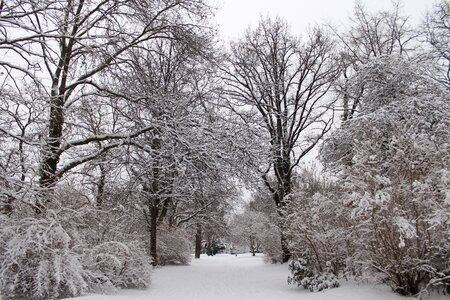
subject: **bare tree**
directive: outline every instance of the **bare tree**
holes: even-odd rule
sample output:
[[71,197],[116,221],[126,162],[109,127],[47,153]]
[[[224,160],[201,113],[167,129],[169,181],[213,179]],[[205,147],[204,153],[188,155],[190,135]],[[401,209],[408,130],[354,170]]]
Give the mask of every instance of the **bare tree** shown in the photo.
[[[53,0],[35,1],[16,0],[7,2],[3,8],[0,24],[0,51],[2,58],[0,66],[6,70],[4,78],[20,89],[22,79],[35,85],[37,89],[41,90],[48,110],[48,128],[42,142],[43,146],[40,165],[38,169],[40,188],[51,188],[68,171],[114,148],[123,144],[124,139],[131,139],[143,133],[153,129],[152,125],[97,135],[80,131],[77,135],[68,136],[69,129],[68,114],[81,100],[94,94],[112,94],[118,96],[113,87],[108,84],[108,72],[127,63],[130,49],[156,39],[181,39],[196,26],[208,7],[200,0],[140,1],[92,1],[78,0],[57,1]],[[61,157],[80,147],[84,149],[90,145],[95,145],[89,150],[83,152],[72,159],[66,157],[63,164],[60,163]],[[37,203],[37,211],[44,209],[45,203]]]
[[[291,189],[293,170],[308,153],[314,148],[325,133],[329,131],[332,121],[330,109],[333,104],[333,100],[328,93],[336,77],[338,71],[331,39],[321,30],[317,28],[311,31],[304,42],[291,35],[285,21],[278,19],[272,20],[268,18],[262,20],[256,29],[247,31],[243,39],[232,44],[227,67],[224,69],[230,108],[238,114],[246,122],[254,122],[252,126],[260,128],[267,134],[268,152],[270,156],[269,166],[262,173],[262,178],[272,194],[280,214]],[[285,235],[282,240],[285,262],[290,256]],[[276,177],[273,183],[267,177],[272,174]]]
[[350,18],[349,26],[342,32],[332,27],[333,32],[337,36],[341,43],[342,50],[338,61],[342,66],[343,71],[341,80],[337,83],[337,89],[342,98],[342,108],[343,112],[342,119],[344,122],[353,117],[360,104],[361,93],[349,93],[348,88],[348,82],[350,77],[364,64],[371,58],[386,55],[398,54],[399,55],[411,55],[415,49],[414,40],[419,34],[412,29],[408,18],[402,15],[400,2],[393,2],[392,10],[385,11],[379,11],[372,14],[368,12],[362,3],[356,2],[353,15]]
[[436,1],[433,7],[433,10],[427,14],[424,25],[426,40],[433,48],[435,54],[436,52],[435,58],[442,61],[442,65],[446,75],[446,83],[447,87],[450,83],[450,51],[448,46],[450,39],[450,4],[448,0],[442,0],[440,1]]
[[224,198],[213,194],[218,190],[217,186],[223,184],[225,188],[219,190],[226,191],[230,182],[224,182],[224,173],[220,165],[225,156],[220,149],[220,138],[216,132],[217,125],[211,122],[215,119],[206,110],[206,103],[209,97],[213,97],[213,91],[208,87],[211,80],[209,38],[208,34],[202,36],[198,35],[187,43],[174,40],[160,39],[147,46],[146,50],[132,49],[129,64],[113,72],[114,81],[123,93],[127,92],[135,100],[119,108],[120,110],[136,128],[145,128],[151,124],[152,130],[144,133],[133,141],[129,141],[129,152],[124,163],[130,171],[130,179],[134,184],[134,189],[139,193],[141,212],[146,223],[149,235],[149,251],[155,265],[159,263],[159,257],[165,253],[158,253],[158,233],[163,225],[170,230],[177,227],[183,227],[208,217],[211,212],[211,207]]

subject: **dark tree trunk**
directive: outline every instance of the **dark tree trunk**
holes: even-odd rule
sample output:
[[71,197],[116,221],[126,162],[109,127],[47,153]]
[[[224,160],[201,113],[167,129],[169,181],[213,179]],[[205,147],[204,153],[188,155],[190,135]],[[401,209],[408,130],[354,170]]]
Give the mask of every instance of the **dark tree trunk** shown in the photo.
[[157,205],[153,205],[150,209],[150,254],[153,260],[152,263],[153,266],[156,266],[158,262],[157,251],[157,227],[158,209]]
[[281,233],[281,239],[282,255],[282,262],[285,263],[289,261],[292,255],[288,246],[288,242],[286,236],[282,230]]
[[12,196],[8,195],[3,203],[0,204],[0,213],[4,214],[5,215],[9,216],[11,215],[13,211],[13,207],[12,204],[14,200],[14,199]]
[[100,207],[102,206],[104,198],[104,192],[106,181],[106,172],[105,167],[101,164],[99,165],[100,171],[100,177],[98,183],[97,197],[96,198],[97,206]]
[[[275,203],[277,207],[277,212],[280,219],[283,218],[283,208],[288,204],[285,200],[285,197],[291,193],[292,184],[291,179],[291,175],[289,169],[291,164],[284,164],[284,168],[282,168],[277,165],[274,166],[274,169],[278,170],[279,175],[281,173],[285,176],[277,176],[277,180],[278,188],[273,188],[268,179],[266,174],[263,175],[262,178],[266,186],[272,194]],[[292,255],[289,249],[286,237],[283,222],[277,223],[281,233],[282,263],[288,262]]]
[[[73,26],[70,38],[63,37],[61,40],[60,56],[58,64],[58,67],[52,77],[52,83],[50,103],[49,121],[47,141],[42,153],[42,159],[39,171],[39,186],[43,189],[43,193],[36,203],[36,211],[39,213],[44,211],[46,202],[50,202],[50,198],[47,190],[53,188],[57,181],[57,167],[62,153],[60,147],[63,134],[63,129],[65,121],[64,110],[65,103],[70,93],[67,89],[67,80],[69,72],[69,67],[72,56],[73,47],[76,41],[75,37],[78,30],[78,24]],[[79,1],[76,16],[78,18],[85,1]],[[69,31],[66,23],[62,28],[65,32]]]
[[36,212],[40,213],[44,211],[48,202],[50,202],[48,191],[53,188],[57,181],[56,175],[57,167],[59,162],[60,156],[59,152],[60,148],[64,122],[63,105],[64,101],[62,96],[60,96],[50,101],[52,105],[50,109],[48,135],[46,144],[42,150],[42,159],[39,171],[39,185],[42,191],[36,203]]
[[[150,234],[151,238],[150,243],[150,254],[153,260],[152,264],[155,266],[158,264],[157,249],[157,233],[158,219],[160,200],[161,202],[160,193],[160,167],[158,158],[155,158],[153,166],[153,175],[151,187],[151,193],[150,214]],[[154,137],[152,141],[152,149],[158,153],[161,148],[161,142],[159,138]]]
[[213,256],[212,241],[212,239],[210,235],[208,235],[207,242],[207,247],[206,251],[208,256]]
[[62,105],[63,105],[63,99],[59,99],[55,101],[52,101],[52,106],[50,110],[50,114],[48,134],[48,139],[43,154],[43,158],[40,171],[40,183],[41,187],[50,187],[54,185],[56,181],[55,175],[57,169],[57,165],[59,161],[60,155],[58,151],[60,147],[64,121],[64,117]]
[[195,258],[199,259],[201,254],[202,242],[202,228],[201,224],[197,224],[197,229],[195,237]]

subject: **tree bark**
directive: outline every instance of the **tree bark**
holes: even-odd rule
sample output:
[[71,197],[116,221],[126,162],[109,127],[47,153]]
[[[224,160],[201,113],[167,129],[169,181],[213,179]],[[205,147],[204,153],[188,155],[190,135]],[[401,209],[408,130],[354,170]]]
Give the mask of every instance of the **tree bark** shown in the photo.
[[155,266],[158,264],[157,249],[157,228],[158,208],[156,204],[155,206],[156,202],[150,209],[150,254],[152,258],[152,265]]
[[292,256],[292,254],[289,249],[288,245],[288,241],[286,236],[282,230],[281,233],[281,238],[282,256],[282,262],[285,263],[289,261]]
[[101,164],[99,165],[100,171],[100,176],[99,180],[97,184],[97,193],[96,202],[98,207],[101,207],[103,203],[104,197],[104,193],[106,181],[106,172],[105,167]]
[[36,203],[36,212],[41,213],[46,209],[46,205],[50,200],[48,192],[57,182],[56,173],[60,157],[59,151],[61,144],[61,139],[63,131],[64,117],[63,108],[64,100],[63,96],[53,96],[50,101],[51,105],[49,119],[48,135],[46,144],[42,150],[42,156],[43,158],[39,170],[39,185],[42,191]]
[[195,237],[195,258],[199,259],[201,254],[202,240],[202,227],[200,223],[198,223],[197,226],[197,231]]

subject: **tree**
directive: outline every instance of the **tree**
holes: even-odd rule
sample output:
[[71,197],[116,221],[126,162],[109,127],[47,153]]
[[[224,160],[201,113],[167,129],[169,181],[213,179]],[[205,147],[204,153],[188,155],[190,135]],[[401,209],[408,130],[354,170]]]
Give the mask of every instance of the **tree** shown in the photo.
[[[221,144],[225,135],[228,139],[231,133],[224,134],[222,123],[214,111],[210,110],[210,99],[215,98],[213,56],[209,29],[192,36],[187,44],[186,39],[182,42],[162,39],[156,40],[144,50],[132,49],[128,65],[113,72],[114,82],[121,94],[128,93],[131,98],[136,99],[131,103],[126,103],[119,109],[136,128],[152,125],[153,129],[128,142],[127,154],[124,155],[123,163],[129,172],[131,186],[139,202],[140,212],[145,220],[149,235],[149,251],[155,265],[159,263],[159,256],[164,256],[168,261],[166,253],[158,253],[161,244],[158,240],[159,233],[164,234],[161,229],[175,233],[176,229],[185,228],[195,223],[200,228],[205,225],[225,207],[223,203],[233,189],[234,183],[226,177],[230,168],[226,165],[234,159]],[[169,240],[165,234],[165,240]]]
[[[40,1],[27,1],[17,0],[7,2],[3,9],[0,21],[0,51],[12,58],[0,63],[6,72],[4,76],[11,87],[22,88],[18,78],[23,78],[39,91],[46,106],[47,129],[45,135],[41,137],[42,148],[40,164],[38,170],[40,187],[44,189],[52,188],[59,179],[70,170],[97,157],[113,148],[123,145],[124,140],[133,138],[152,129],[152,126],[134,128],[127,126],[98,135],[86,133],[82,128],[69,122],[72,112],[77,109],[81,99],[91,98],[95,95],[104,96],[119,96],[105,78],[112,69],[120,68],[128,63],[129,50],[156,39],[182,39],[197,26],[192,20],[200,20],[208,7],[201,1],[192,0],[162,1],[56,1],[52,0]],[[45,201],[39,200],[35,208],[39,211],[45,210]],[[130,100],[124,95],[120,95],[125,100]]]
[[231,237],[234,245],[246,245],[249,249],[253,256],[264,249],[264,245],[267,241],[267,237],[270,237],[274,230],[268,216],[261,212],[252,211],[247,209],[244,213],[234,216],[233,220],[230,225]]
[[350,25],[341,32],[335,28],[331,28],[340,41],[341,50],[339,62],[342,66],[342,75],[336,86],[338,92],[342,100],[342,121],[344,122],[352,118],[354,114],[358,111],[361,99],[360,99],[362,91],[354,91],[354,93],[349,93],[347,86],[350,78],[370,59],[376,57],[395,54],[409,56],[415,51],[415,41],[419,34],[412,29],[408,18],[402,15],[400,1],[394,2],[391,10],[384,11],[380,11],[373,13],[368,12],[362,3],[357,2],[354,8],[354,12],[350,20]]
[[448,242],[446,238],[448,216],[443,216],[448,210],[447,196],[448,192],[449,153],[448,144],[450,128],[448,92],[446,88],[429,77],[426,71],[428,67],[396,55],[372,58],[352,79],[352,87],[359,92],[364,86],[359,113],[327,139],[322,154],[324,161],[337,172],[339,185],[343,187],[343,199],[337,203],[343,206],[348,219],[354,224],[351,228],[355,237],[354,261],[360,261],[362,266],[369,267],[382,274],[395,291],[403,295],[414,295],[431,285],[445,285],[448,278]]
[[[316,28],[312,30],[303,42],[290,34],[286,22],[279,19],[272,20],[263,18],[255,30],[249,30],[241,40],[232,44],[224,72],[224,80],[227,87],[227,95],[229,99],[229,108],[239,115],[242,120],[258,130],[264,132],[266,144],[266,153],[270,160],[266,162],[268,166],[262,173],[262,178],[270,192],[277,207],[283,208],[286,197],[291,193],[292,177],[293,171],[303,157],[308,154],[331,127],[332,121],[330,110],[334,101],[328,93],[338,73],[338,69],[335,63],[334,44],[323,30]],[[282,240],[285,262],[289,259],[290,255],[284,234]],[[269,178],[270,174],[274,176],[273,183]]]
[[37,154],[37,145],[33,141],[37,140],[44,127],[44,112],[43,105],[37,101],[41,94],[30,86],[24,86],[22,90],[18,91],[4,83],[0,91],[0,139],[3,146],[0,150],[0,159],[1,163],[0,182],[1,190],[0,194],[1,212],[7,215],[12,214],[16,205],[15,200],[23,198],[23,194],[29,191],[29,185],[33,177],[33,172],[38,166],[35,161]]
[[424,28],[426,40],[433,48],[434,57],[443,68],[445,72],[446,80],[443,84],[450,85],[450,52],[448,48],[448,42],[450,39],[450,4],[448,0],[435,1],[432,11],[427,14],[424,24]]
[[[187,157],[198,160],[208,151],[200,152],[201,145],[190,143],[196,128],[206,129],[195,120],[200,114],[199,104],[196,81],[190,79],[201,72],[191,72],[193,59],[178,59],[184,73],[169,74],[177,68],[166,61],[173,58],[165,45],[171,44],[178,49],[192,48],[199,53],[205,50],[201,33],[209,7],[202,0],[96,1],[73,0],[16,1],[5,2],[0,18],[0,60],[1,74],[0,127],[1,153],[0,187],[2,211],[0,215],[0,247],[1,273],[0,288],[2,295],[21,298],[49,298],[74,296],[90,291],[120,287],[146,287],[150,282],[150,262],[145,241],[148,236],[143,218],[137,213],[136,198],[128,187],[148,174],[139,187],[146,191],[138,196],[161,200],[160,211],[171,211],[174,196],[181,198],[191,182],[177,186],[181,167],[191,164],[190,160],[183,161],[183,155],[190,151],[195,154]],[[140,64],[135,56],[150,57],[165,69],[150,69],[153,81],[140,81],[130,77],[119,77]],[[141,174],[126,173],[131,161]],[[174,208],[180,219],[189,219],[188,210],[183,216]],[[159,79],[171,81],[176,81],[162,86]],[[157,188],[153,188],[152,178],[156,178]],[[136,163],[140,154],[143,159],[140,165]]]

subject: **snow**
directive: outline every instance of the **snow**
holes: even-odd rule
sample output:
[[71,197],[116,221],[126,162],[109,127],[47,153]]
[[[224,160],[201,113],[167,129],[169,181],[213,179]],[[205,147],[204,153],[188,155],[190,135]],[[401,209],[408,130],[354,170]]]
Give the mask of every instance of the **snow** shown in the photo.
[[[203,256],[199,259],[195,260],[188,266],[167,266],[156,269],[153,273],[153,281],[151,287],[146,290],[122,290],[113,295],[93,295],[75,298],[79,300],[146,300],[150,299],[163,300],[200,300],[204,299],[225,300],[235,299],[246,300],[288,300],[292,299],[299,300],[377,300],[381,299],[388,300],[402,300],[409,299],[392,293],[389,287],[382,285],[358,284],[351,282],[343,282],[341,287],[317,293],[312,293],[300,287],[286,285],[289,273],[287,264],[264,264],[262,255],[254,257],[248,254],[233,255],[223,254],[212,257]],[[424,299],[449,299],[443,296],[424,297]]]

